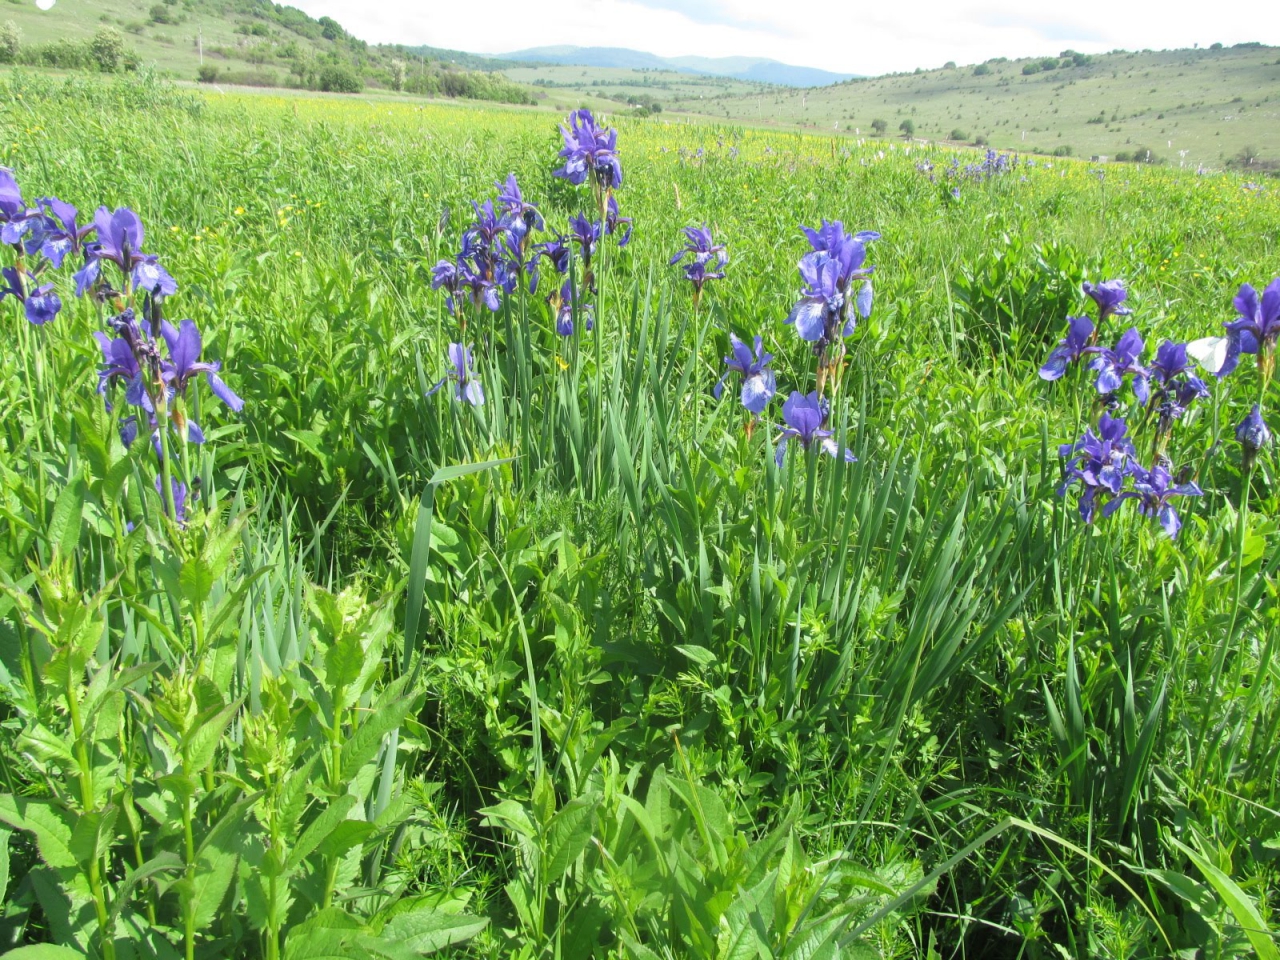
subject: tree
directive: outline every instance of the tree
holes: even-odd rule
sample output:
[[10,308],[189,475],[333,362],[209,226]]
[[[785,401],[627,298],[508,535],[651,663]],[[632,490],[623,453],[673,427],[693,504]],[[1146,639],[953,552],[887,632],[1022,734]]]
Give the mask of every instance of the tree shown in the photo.
[[21,44],[21,32],[17,25],[11,20],[7,20],[0,29],[0,63],[14,63],[17,59]]
[[989,65],[985,63],[974,66],[973,73],[974,76],[981,76],[991,74],[991,69]]
[[123,35],[119,30],[113,27],[103,27],[96,32],[90,42],[90,51],[93,58],[103,72],[114,72],[119,69],[124,59],[125,49],[125,43]]
[[909,138],[913,136],[915,131],[915,126],[913,121],[909,118],[902,121],[899,128],[905,138]]
[[392,88],[396,91],[402,91],[404,87],[407,74],[407,67],[405,62],[397,59],[391,61],[390,67]]
[[887,121],[880,119],[876,119],[872,121],[871,128],[876,136],[883,136],[887,130]]

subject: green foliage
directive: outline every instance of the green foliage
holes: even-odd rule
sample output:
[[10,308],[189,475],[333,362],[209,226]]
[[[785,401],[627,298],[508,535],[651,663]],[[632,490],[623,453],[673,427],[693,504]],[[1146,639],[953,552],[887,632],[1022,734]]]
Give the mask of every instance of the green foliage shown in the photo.
[[[1206,489],[1173,544],[1133,511],[1085,527],[1060,496],[1057,448],[1095,420],[1090,380],[1043,385],[1034,370],[1084,304],[1080,281],[1125,276],[1136,316],[1103,325],[1106,346],[1132,321],[1153,344],[1214,334],[1239,282],[1270,277],[1277,200],[1236,180],[1142,166],[1100,179],[1069,159],[966,187],[956,202],[914,166],[953,155],[921,144],[849,146],[772,132],[618,121],[636,240],[604,254],[594,333],[560,339],[543,296],[514,295],[502,312],[467,317],[487,404],[476,409],[429,390],[460,333],[424,271],[454,253],[469,205],[511,171],[556,228],[584,199],[548,174],[559,145],[543,114],[336,98],[194,97],[145,76],[49,78],[18,72],[0,88],[0,122],[24,131],[34,110],[45,130],[3,156],[28,192],[139,208],[153,249],[182,284],[166,309],[201,321],[207,354],[248,404],[236,417],[201,395],[206,445],[174,458],[201,493],[185,528],[166,522],[145,443],[126,450],[96,388],[98,310],[57,277],[67,312],[38,331],[6,300],[0,427],[0,884],[6,947],[101,956],[329,956],[798,957],[876,955],[1265,956],[1277,900],[1276,500],[1272,449],[1245,475],[1231,426],[1262,386],[1251,364],[1182,422],[1166,453]],[[826,217],[885,234],[871,249],[878,300],[853,337],[830,423],[859,461],[773,457],[777,431],[710,395],[733,332],[764,337],[783,390],[812,383],[812,354],[780,321],[794,300],[801,224]],[[677,225],[707,221],[730,246],[729,274],[694,307],[667,264]]]
[[124,67],[125,53],[125,42],[121,32],[113,27],[102,27],[89,42],[89,51],[99,69],[105,72],[114,72]]
[[318,89],[327,92],[350,93],[359,93],[363,88],[363,82],[353,71],[342,65],[336,64],[326,64],[320,68],[317,78]]
[[11,20],[6,20],[0,28],[0,63],[11,64],[17,62],[22,43],[21,38],[21,32],[17,25]]

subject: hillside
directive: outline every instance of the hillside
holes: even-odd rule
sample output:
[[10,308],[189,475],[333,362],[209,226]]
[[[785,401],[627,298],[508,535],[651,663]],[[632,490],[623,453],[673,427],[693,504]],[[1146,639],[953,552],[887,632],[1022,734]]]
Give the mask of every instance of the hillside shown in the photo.
[[1148,156],[1175,164],[1220,166],[1247,151],[1261,163],[1280,163],[1280,48],[1243,44],[1232,48],[1129,52],[1057,58],[989,61],[985,64],[855,80],[805,91],[776,88],[764,94],[725,93],[697,102],[673,101],[668,109],[757,124],[780,125],[868,136],[876,120],[883,120],[889,136],[897,135],[903,122],[912,121],[915,138],[984,141],[997,148],[1084,156]]
[[552,46],[527,49],[507,55],[512,60],[584,67],[689,73],[760,83],[799,87],[816,87],[852,79],[852,75],[787,64],[767,58],[749,57],[729,57],[713,58],[697,56],[665,57],[624,48],[599,47]]
[[20,65],[74,68],[97,66],[87,48],[93,37],[103,31],[118,31],[125,65],[147,64],[177,79],[273,86],[353,92],[368,86],[431,95],[464,96],[518,103],[532,102],[529,92],[494,72],[503,63],[493,62],[489,72],[473,69],[489,61],[457,51],[370,45],[352,35],[331,18],[314,19],[300,10],[265,0],[161,0],[150,5],[126,0],[59,0],[46,12],[29,3],[6,5],[0,21],[8,20],[17,28],[19,43],[16,59]]

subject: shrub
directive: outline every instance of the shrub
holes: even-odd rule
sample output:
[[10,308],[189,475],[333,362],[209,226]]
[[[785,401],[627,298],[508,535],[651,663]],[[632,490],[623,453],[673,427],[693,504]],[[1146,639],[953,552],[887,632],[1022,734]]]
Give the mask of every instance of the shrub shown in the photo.
[[198,69],[197,74],[197,81],[201,83],[212,83],[217,80],[219,73],[219,68],[213,64],[201,64]]
[[983,76],[991,73],[991,67],[984,63],[974,67],[973,72],[973,76]]
[[1022,73],[1025,75],[1033,75],[1039,73],[1041,70],[1041,65],[1037,62],[1031,62],[1026,64],[1022,68]]
[[103,27],[97,31],[89,43],[89,49],[93,59],[103,72],[115,72],[120,69],[124,61],[125,49],[125,42],[123,34],[117,29],[113,27]]
[[964,131],[960,128],[954,128],[950,133],[949,139],[959,141],[967,140],[969,136],[968,132]]
[[7,20],[0,29],[0,63],[10,64],[17,61],[21,47],[21,31],[12,20]]
[[1045,58],[1040,61],[1040,66],[1043,71],[1051,71],[1058,68],[1059,62],[1057,58]]
[[887,130],[887,121],[880,119],[876,119],[872,121],[871,127],[873,132],[876,136],[883,136]]
[[152,6],[149,11],[149,18],[152,23],[169,25],[178,23],[177,17],[173,11],[164,3],[157,3]]
[[1069,145],[1062,145],[1055,148],[1053,152],[1053,156],[1060,157],[1070,157],[1073,153],[1073,148]]
[[359,93],[363,88],[363,80],[345,65],[329,64],[321,68],[318,75],[318,83],[319,89],[326,92],[349,93]]

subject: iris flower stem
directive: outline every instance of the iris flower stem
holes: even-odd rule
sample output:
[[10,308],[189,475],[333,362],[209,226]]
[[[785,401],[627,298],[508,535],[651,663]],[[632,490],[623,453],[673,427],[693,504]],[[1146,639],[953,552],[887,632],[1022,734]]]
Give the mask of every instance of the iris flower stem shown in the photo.
[[605,416],[604,410],[602,342],[604,330],[605,303],[609,268],[607,246],[604,242],[604,229],[607,200],[601,200],[601,240],[597,255],[599,262],[599,268],[596,272],[598,287],[597,305],[594,328],[594,347],[596,366],[595,374],[596,382],[596,418],[597,422],[594,488],[598,497],[603,491],[603,445]]
[[[1248,504],[1253,467],[1251,463],[1245,471],[1242,482],[1240,507],[1238,512],[1232,609],[1228,629],[1215,654],[1211,681],[1206,691],[1210,703],[1216,702],[1216,693],[1225,665],[1228,647],[1234,640],[1240,610],[1243,579],[1243,557],[1245,537],[1247,530]],[[1201,777],[1203,777],[1203,765],[1209,750],[1205,748],[1207,740],[1210,715],[1209,704],[1206,704],[1197,741],[1202,747],[1200,761]],[[1215,747],[1219,738],[1215,736],[1209,748]]]

